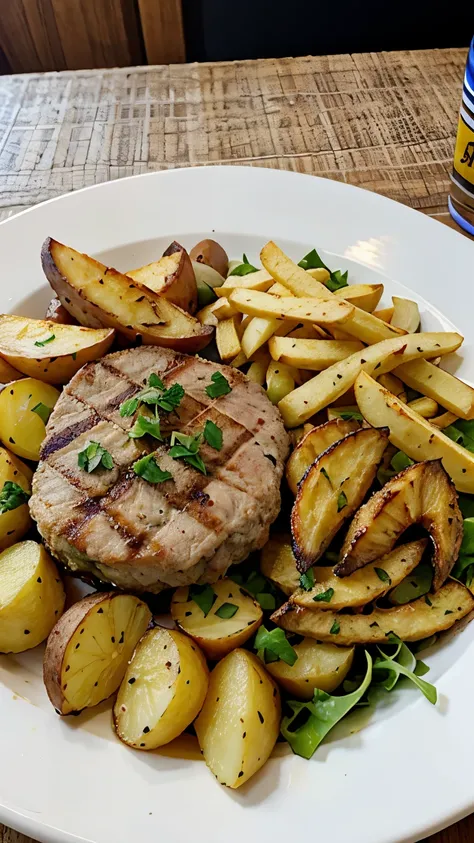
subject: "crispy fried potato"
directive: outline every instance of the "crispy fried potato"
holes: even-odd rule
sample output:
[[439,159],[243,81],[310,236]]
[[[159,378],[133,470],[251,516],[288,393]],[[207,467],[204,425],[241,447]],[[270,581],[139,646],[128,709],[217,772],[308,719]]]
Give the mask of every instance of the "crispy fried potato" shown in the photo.
[[75,319],[71,315],[63,306],[58,298],[54,297],[50,302],[45,313],[44,320],[63,325],[76,325],[77,323]]
[[21,458],[38,461],[41,444],[45,436],[45,421],[60,395],[59,391],[54,387],[41,381],[31,378],[24,378],[10,384],[0,394],[0,439],[7,448]]
[[270,401],[274,404],[278,404],[281,399],[295,388],[295,379],[297,375],[294,368],[283,363],[277,363],[272,359],[268,366],[266,374],[267,391],[267,395]]
[[127,668],[127,664],[137,643],[144,633],[151,619],[151,614],[146,604],[134,596],[116,592],[94,593],[74,604],[60,619],[50,634],[44,656],[44,683],[50,700],[58,714],[67,715],[95,705],[107,698],[118,689]]
[[229,268],[229,261],[227,253],[221,245],[216,241],[212,239],[204,239],[195,245],[190,252],[190,256],[191,260],[203,265],[213,268],[218,273],[225,278]]
[[288,334],[297,326],[295,320],[289,320],[269,319],[261,317],[253,317],[246,327],[242,339],[242,349],[249,359],[275,334],[279,336],[283,336]]
[[179,632],[158,627],[148,631],[138,643],[120,687],[114,707],[114,728],[121,741],[136,749],[151,750],[168,743],[180,735],[197,716],[205,700],[209,682],[209,673],[205,659],[198,647],[186,636]]
[[212,585],[216,598],[210,611],[206,616],[200,607],[189,595],[189,589],[185,587],[177,589],[173,595],[171,603],[171,616],[181,630],[195,640],[209,659],[218,660],[232,650],[243,645],[256,631],[262,620],[263,615],[259,604],[246,592],[230,579],[225,578]]
[[0,653],[19,653],[33,648],[46,639],[63,610],[65,599],[64,589],[56,567],[43,545],[33,541],[24,541],[9,547],[0,554]]
[[217,295],[226,297],[230,296],[231,292],[236,289],[248,289],[260,291],[268,291],[273,286],[274,282],[272,276],[263,269],[245,276],[231,276],[226,279],[221,287],[216,288]]
[[201,325],[195,318],[143,285],[87,256],[49,238],[42,246],[42,264],[45,275],[66,309],[82,324],[91,327],[108,327],[116,329],[124,340],[135,342],[140,338],[142,342],[172,348],[178,351],[193,353],[205,347],[212,339],[213,331],[210,326]]
[[350,420],[344,421],[340,417],[313,428],[300,440],[290,456],[286,466],[286,476],[289,487],[295,496],[298,491],[298,485],[309,468],[320,455],[336,442],[345,436],[359,429],[360,425],[357,421]]
[[392,370],[405,360],[412,360],[418,357],[431,357],[440,352],[447,353],[458,348],[462,343],[462,337],[457,333],[438,332],[406,335],[394,340],[387,340],[364,349],[335,364],[317,375],[283,399],[278,405],[287,426],[293,427],[298,425],[333,402],[353,385],[359,373],[365,371],[379,376]]
[[313,268],[306,270],[307,275],[311,276],[315,280],[319,281],[320,283],[325,284],[330,278],[330,274],[328,270],[319,266],[318,268]]
[[281,284],[276,282],[272,279],[272,284],[268,290],[269,293],[275,295],[282,297],[291,297],[292,295],[291,291],[289,290]]
[[238,332],[238,326],[240,318],[238,315],[219,321],[216,327],[216,342],[219,354],[222,360],[227,361],[239,355],[241,351],[241,345]]
[[315,371],[320,371],[348,357],[352,354],[363,349],[363,344],[357,341],[346,342],[333,340],[311,339],[302,339],[294,337],[294,331],[287,337],[272,337],[269,341],[268,345],[270,353],[273,359],[290,365]]
[[371,313],[375,310],[383,294],[384,288],[384,284],[355,284],[340,288],[334,292],[334,295],[347,301],[365,311]]
[[335,612],[345,608],[360,607],[378,599],[398,584],[413,571],[420,562],[427,545],[427,540],[420,540],[397,547],[372,563],[344,578],[337,577],[332,568],[315,566],[312,570],[315,582],[314,587],[307,591],[300,587],[290,596],[290,602],[311,610],[326,610]]
[[438,590],[447,578],[458,556],[463,534],[463,522],[454,485],[438,459],[412,465],[387,482],[379,492],[374,493],[370,499],[358,512],[351,523],[341,550],[340,561],[334,572],[339,576],[346,576],[390,551],[404,531],[413,524],[420,523],[429,533],[433,544],[434,590]]
[[401,380],[391,372],[381,375],[377,379],[382,385],[383,387],[391,392],[399,398],[402,402],[406,403],[407,399],[407,395],[403,384]]
[[277,687],[257,657],[245,650],[235,649],[219,662],[211,674],[208,693],[202,710],[194,725],[200,747],[207,765],[220,783],[232,788],[238,788],[259,770],[270,756],[279,734],[281,710],[280,696]]
[[393,296],[392,299],[394,309],[391,320],[391,325],[402,329],[412,334],[418,330],[420,323],[420,315],[418,306],[416,302],[403,298]]
[[[412,401],[408,402],[408,406],[414,411],[425,418],[429,418],[430,419],[434,417],[438,414],[439,410],[438,404],[433,399],[423,396]],[[400,396],[397,396],[402,400]]]
[[198,298],[196,280],[190,258],[184,248],[174,240],[164,253],[162,258],[152,263],[127,272],[127,276],[170,301],[188,313],[196,313]]
[[468,589],[458,581],[450,580],[435,594],[426,601],[425,596],[404,605],[388,609],[375,608],[371,614],[338,614],[325,611],[313,611],[288,603],[283,606],[272,615],[272,620],[283,629],[325,642],[329,642],[337,645],[370,644],[386,643],[391,633],[395,634],[403,641],[409,642],[423,639],[450,628],[474,609],[474,598]]
[[385,308],[374,311],[373,314],[375,316],[386,323],[390,323],[393,316],[394,308],[393,306],[391,307]]
[[0,316],[0,353],[7,362],[25,375],[53,384],[66,384],[77,371],[85,364],[101,357],[109,350],[116,332],[111,329],[92,329],[74,325],[67,325],[5,314]]
[[319,301],[311,298],[279,297],[267,293],[250,290],[235,289],[230,295],[229,300],[239,311],[257,317],[298,320],[304,323],[329,324],[344,324],[349,318],[352,312],[352,306],[344,301],[334,300],[329,302],[325,300]]
[[385,390],[363,371],[356,381],[356,397],[359,408],[365,419],[374,426],[387,426],[390,430],[390,442],[415,460],[424,460],[441,459],[444,467],[453,481],[458,491],[474,494],[474,455],[450,439],[435,425],[426,420]]
[[424,395],[432,399],[457,416],[468,420],[474,418],[474,389],[448,372],[424,360],[416,360],[399,366],[394,372],[407,386],[420,392]]
[[215,317],[218,321],[230,318],[235,315],[240,314],[238,310],[230,304],[230,302],[225,298],[221,298],[216,301],[210,306],[210,310]]
[[440,429],[443,429],[454,423],[458,420],[458,417],[449,411],[430,419],[430,424],[434,425]]
[[[0,552],[19,541],[28,531],[32,525],[27,500],[21,501],[14,493],[14,487],[8,484],[15,484],[25,491],[27,497],[31,491],[31,478],[32,472],[16,457],[4,448],[0,447],[0,492],[6,496],[5,506],[0,508]],[[13,490],[11,497],[7,493],[9,488]]]
[[262,574],[278,586],[283,593],[290,595],[299,587],[300,581],[300,573],[296,566],[296,561],[293,553],[291,536],[286,534],[276,534],[271,537],[261,551],[260,556],[260,567]]
[[291,666],[280,660],[266,665],[266,669],[281,686],[293,697],[306,700],[312,699],[316,688],[329,693],[335,690],[344,680],[352,665],[354,654],[354,648],[339,647],[332,644],[319,643],[309,638],[305,638],[298,644],[294,645],[294,649],[297,654],[297,661]]

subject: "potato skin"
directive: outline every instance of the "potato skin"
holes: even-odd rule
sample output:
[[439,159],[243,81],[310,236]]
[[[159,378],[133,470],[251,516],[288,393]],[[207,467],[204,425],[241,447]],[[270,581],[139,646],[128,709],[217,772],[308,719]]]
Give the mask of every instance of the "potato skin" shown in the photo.
[[47,320],[63,325],[74,325],[79,324],[71,315],[63,306],[60,301],[59,298],[55,297],[50,302],[46,310],[44,318]]
[[219,274],[225,278],[227,274],[229,262],[228,255],[221,245],[216,241],[212,239],[204,239],[195,245],[190,252],[189,256],[192,261],[205,264],[216,270]]
[[[185,249],[178,242],[173,241],[163,254],[163,257],[179,252],[180,254],[180,261],[177,273],[170,279],[169,286],[169,295],[165,289],[164,294],[172,301],[183,309],[192,314],[196,314],[198,301],[197,288],[194,272],[190,258]],[[176,301],[173,295],[173,283],[175,284],[178,279],[181,293],[180,299]]]

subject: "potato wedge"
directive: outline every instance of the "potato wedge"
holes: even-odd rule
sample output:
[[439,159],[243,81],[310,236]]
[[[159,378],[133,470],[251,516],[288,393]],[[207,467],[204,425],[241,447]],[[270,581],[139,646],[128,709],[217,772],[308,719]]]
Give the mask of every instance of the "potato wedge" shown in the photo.
[[7,384],[13,381],[20,379],[24,376],[22,373],[15,369],[5,360],[0,357],[0,384]]
[[408,406],[414,411],[425,418],[431,419],[437,415],[439,411],[439,406],[433,399],[423,396],[412,401],[408,402]]
[[168,743],[180,735],[197,716],[205,700],[209,682],[209,672],[204,656],[196,645],[181,632],[157,627],[148,631],[138,643],[120,687],[114,707],[114,728],[121,741],[136,749],[151,750]]
[[225,278],[229,267],[229,261],[227,253],[221,245],[216,241],[212,239],[204,239],[195,245],[189,253],[191,260],[203,265],[213,268],[218,273]]
[[426,602],[425,596],[404,605],[388,609],[375,608],[371,614],[339,614],[322,611],[313,611],[288,603],[283,606],[272,615],[272,620],[283,629],[325,642],[329,642],[337,645],[370,644],[387,643],[392,632],[405,642],[418,641],[450,628],[474,609],[474,598],[468,589],[458,581],[450,580]]
[[381,385],[399,398],[402,402],[406,403],[407,399],[407,396],[405,388],[401,380],[391,372],[380,375],[377,379]]
[[41,381],[31,378],[24,378],[10,384],[0,394],[0,439],[7,448],[15,454],[23,458],[35,461],[39,460],[40,447],[45,435],[45,423],[60,394],[56,388]]
[[241,345],[238,333],[238,327],[240,316],[238,315],[219,321],[216,327],[216,342],[218,351],[221,359],[225,361],[230,360],[240,354],[241,350]]
[[311,610],[327,610],[335,612],[345,608],[360,607],[378,599],[398,584],[415,569],[420,562],[427,545],[427,540],[421,540],[398,546],[374,562],[341,579],[334,573],[334,569],[316,566],[312,569],[315,582],[314,587],[307,591],[300,587],[290,596],[290,602]]
[[163,254],[161,259],[145,266],[127,272],[127,276],[175,304],[183,310],[193,314],[197,308],[197,286],[194,272],[189,255],[181,245],[174,240]]
[[421,357],[432,357],[440,352],[445,353],[455,350],[462,344],[463,339],[459,334],[442,332],[405,335],[397,339],[387,340],[364,349],[335,364],[317,375],[280,402],[279,407],[287,426],[292,427],[297,426],[333,402],[353,385],[358,374],[362,371],[379,376],[396,368],[401,363]]
[[0,355],[19,371],[26,375],[51,384],[66,384],[71,378],[84,364],[102,357],[109,349],[115,336],[114,329],[94,329],[73,325],[67,325],[5,314],[0,316]]
[[392,298],[394,309],[391,320],[391,325],[402,329],[412,334],[418,330],[420,323],[420,314],[417,302],[400,297],[394,296]]
[[295,388],[295,378],[297,374],[294,368],[283,363],[277,363],[272,359],[268,366],[266,374],[267,391],[267,395],[270,401],[274,404],[278,404],[281,399]]
[[66,309],[83,325],[90,327],[107,327],[116,329],[122,338],[130,342],[140,342],[167,347],[187,353],[194,353],[205,347],[212,340],[213,332],[212,327],[201,325],[195,318],[153,291],[113,269],[48,237],[42,248],[42,264],[46,277]]
[[356,380],[356,397],[359,408],[365,419],[374,426],[387,426],[390,431],[390,442],[415,460],[424,460],[441,459],[444,467],[454,483],[458,491],[474,494],[474,455],[447,437],[438,426],[432,424],[394,397],[363,371]]
[[231,276],[226,279],[221,287],[216,288],[216,295],[221,296],[228,297],[234,289],[247,289],[261,291],[268,291],[274,284],[273,278],[266,270],[262,269],[244,276]]
[[429,532],[433,546],[433,564],[434,570],[433,589],[438,590],[448,577],[458,556],[463,534],[463,521],[454,486],[439,459],[412,465],[387,482],[381,490],[373,494],[369,500],[357,513],[350,526],[341,549],[340,560],[334,571],[339,576],[346,576],[392,550],[397,540],[410,525],[419,523]]
[[[261,260],[263,265],[275,280],[290,289],[294,296],[311,296],[328,301],[338,300],[323,284],[315,287],[308,279],[307,273],[287,257],[271,240],[261,251]],[[373,315],[355,307],[352,314],[344,325],[344,330],[368,345],[398,336],[404,332],[400,329],[390,326]]]
[[409,387],[434,400],[447,410],[458,416],[467,420],[474,418],[474,389],[448,372],[424,360],[415,360],[398,367],[394,372]]
[[291,666],[280,660],[266,665],[266,669],[270,674],[291,696],[299,699],[308,700],[312,699],[316,688],[329,693],[335,690],[344,680],[352,665],[354,654],[354,647],[339,647],[331,644],[316,642],[309,638],[305,638],[298,644],[294,645],[294,649],[297,654],[297,661]]
[[384,288],[384,284],[353,284],[339,289],[334,292],[335,296],[343,299],[356,306],[362,310],[371,313],[375,310],[383,294]]
[[320,371],[348,357],[352,354],[363,349],[363,344],[357,341],[346,342],[333,340],[311,339],[299,339],[291,335],[284,337],[271,337],[268,344],[269,350],[273,359],[290,365],[315,371]]
[[349,318],[352,312],[352,306],[344,301],[334,300],[329,302],[325,300],[319,301],[311,298],[283,297],[274,296],[268,293],[249,290],[236,289],[230,294],[229,301],[239,311],[254,316],[267,318],[286,319],[294,319],[304,323],[329,324],[344,324]]
[[33,541],[24,541],[9,547],[0,554],[0,653],[19,653],[33,648],[46,639],[64,609],[65,596],[64,589],[56,567],[43,545]]
[[291,536],[284,534],[276,534],[271,537],[260,552],[260,567],[262,574],[278,586],[283,593],[290,595],[299,587],[300,581],[300,573],[296,566],[296,561],[293,553]]
[[134,596],[116,592],[103,592],[90,595],[76,603],[60,618],[50,634],[44,656],[43,671],[44,684],[50,700],[58,714],[67,715],[93,706],[106,699],[117,690],[127,669],[127,665],[137,643],[145,632],[152,616],[146,604]]
[[198,604],[193,600],[187,587],[179,588],[174,592],[171,603],[171,615],[178,628],[195,640],[209,659],[216,660],[223,657],[232,650],[243,645],[256,631],[262,621],[263,615],[259,604],[246,592],[230,579],[225,578],[212,585],[215,596],[215,601],[210,611],[206,616]]
[[347,435],[359,429],[360,423],[352,420],[344,421],[340,417],[311,429],[299,442],[291,454],[286,466],[286,476],[289,487],[295,496],[298,491],[298,485],[307,471],[317,458],[332,445]]
[[375,316],[386,323],[390,323],[393,316],[394,308],[393,306],[391,307],[385,308],[374,311],[373,314]]
[[29,469],[22,464],[20,460],[4,448],[0,447],[0,552],[18,542],[28,531],[32,525],[28,505],[28,498],[31,492],[31,474]]
[[291,516],[293,547],[298,569],[303,572],[316,563],[346,519],[360,506],[374,479],[388,441],[388,431],[383,429],[363,428],[348,435],[334,444],[317,458],[300,483]]
[[260,769],[270,756],[279,734],[281,710],[280,696],[276,685],[270,677],[257,657],[245,650],[235,649],[216,665],[211,674],[208,693],[202,710],[194,725],[205,762],[220,783],[234,789],[240,787]]
[[206,325],[214,327],[217,326],[218,321],[217,317],[213,311],[213,304],[215,304],[215,298],[213,301],[205,306],[200,310],[198,312],[196,316],[202,325]]
[[44,318],[47,321],[53,322],[62,325],[76,325],[77,323],[75,319],[71,315],[63,306],[58,298],[54,297],[50,302],[46,310]]

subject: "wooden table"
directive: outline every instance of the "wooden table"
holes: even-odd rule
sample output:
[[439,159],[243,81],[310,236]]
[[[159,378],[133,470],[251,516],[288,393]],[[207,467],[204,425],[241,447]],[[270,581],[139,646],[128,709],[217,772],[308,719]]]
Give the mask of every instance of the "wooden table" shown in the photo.
[[[243,164],[293,170],[328,177],[376,191],[428,214],[454,228],[446,206],[464,67],[467,49],[349,55],[322,57],[39,74],[0,78],[0,219],[54,196],[92,184],[144,172],[184,166],[214,163]],[[430,838],[430,843],[467,843],[474,840],[474,817]],[[0,843],[31,843],[29,839],[0,825]]]

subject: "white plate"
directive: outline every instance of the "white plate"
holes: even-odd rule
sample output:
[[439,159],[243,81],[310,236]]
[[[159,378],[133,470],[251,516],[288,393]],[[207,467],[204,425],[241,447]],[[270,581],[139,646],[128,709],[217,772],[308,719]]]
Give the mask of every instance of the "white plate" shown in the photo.
[[[472,787],[474,670],[474,623],[428,657],[441,699],[436,709],[420,696],[404,690],[363,728],[351,735],[340,731],[319,749],[310,763],[289,754],[271,760],[252,781],[235,793],[218,786],[203,763],[128,750],[112,737],[108,711],[60,720],[47,702],[41,683],[41,652],[19,657],[0,657],[0,821],[47,843],[84,840],[96,843],[156,843],[156,839],[185,843],[237,843],[270,840],[280,843],[301,835],[354,843],[391,843],[417,840],[474,810],[474,791]],[[425,328],[455,325],[466,337],[461,356],[453,357],[451,367],[474,381],[472,265],[474,244],[444,226],[385,198],[334,181],[258,168],[216,167],[161,172],[103,184],[45,203],[0,225],[1,271],[0,308],[40,317],[51,294],[40,269],[40,243],[49,235],[125,269],[152,261],[174,237],[189,247],[204,236],[215,236],[234,258],[245,250],[251,260],[270,237],[297,259],[314,246],[322,247],[333,268],[350,268],[350,281],[385,281],[387,294],[406,292],[404,284],[420,303]]]

